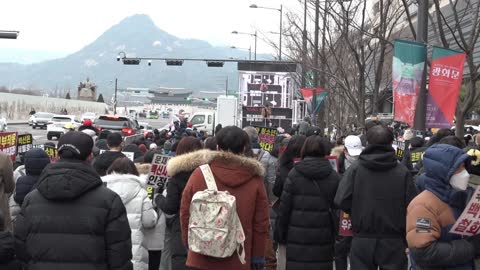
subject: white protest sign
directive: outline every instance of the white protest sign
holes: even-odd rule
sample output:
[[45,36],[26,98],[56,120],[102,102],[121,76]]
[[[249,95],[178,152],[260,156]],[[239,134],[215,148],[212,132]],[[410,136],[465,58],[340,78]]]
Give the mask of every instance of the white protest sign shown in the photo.
[[152,164],[150,172],[148,176],[148,181],[147,185],[152,186],[156,188],[164,188],[166,183],[168,179],[167,170],[167,164],[169,160],[172,157],[158,154],[155,154],[153,160],[152,159]]
[[479,234],[480,230],[480,186],[476,188],[476,189],[471,199],[461,215],[457,220],[453,227],[451,228],[450,233],[458,234],[467,236],[471,236]]

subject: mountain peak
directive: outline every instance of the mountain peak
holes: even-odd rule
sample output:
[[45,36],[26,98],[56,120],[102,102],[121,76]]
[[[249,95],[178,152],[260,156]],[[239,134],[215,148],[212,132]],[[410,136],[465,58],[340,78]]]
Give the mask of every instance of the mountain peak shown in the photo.
[[123,27],[126,25],[132,25],[146,27],[156,27],[154,22],[153,21],[148,15],[144,14],[134,14],[122,20],[117,26],[119,26]]

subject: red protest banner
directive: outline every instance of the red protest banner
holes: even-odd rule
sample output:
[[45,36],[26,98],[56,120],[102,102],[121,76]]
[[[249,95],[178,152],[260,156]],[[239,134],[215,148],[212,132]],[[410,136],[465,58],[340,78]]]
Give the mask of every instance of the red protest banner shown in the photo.
[[341,210],[340,216],[339,231],[339,235],[344,236],[353,236],[353,232],[352,228],[351,219],[350,215],[342,211]]
[[437,47],[433,47],[432,57],[429,80],[429,87],[427,103],[426,126],[433,128],[450,128],[453,122],[455,112],[463,76],[463,72],[466,54],[458,51]]
[[12,161],[15,161],[17,152],[17,132],[3,132],[1,133],[0,134],[0,151],[5,153],[11,157]]

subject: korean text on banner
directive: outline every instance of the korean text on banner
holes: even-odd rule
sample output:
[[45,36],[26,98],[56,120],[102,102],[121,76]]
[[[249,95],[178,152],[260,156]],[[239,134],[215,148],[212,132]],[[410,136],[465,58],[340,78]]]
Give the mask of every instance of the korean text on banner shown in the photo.
[[432,57],[429,80],[429,88],[427,100],[426,126],[430,128],[450,128],[453,122],[455,113],[462,80],[465,58],[465,54],[460,52],[449,49],[437,47],[433,47]]
[[353,232],[352,228],[351,217],[350,215],[342,211],[340,213],[339,231],[339,235],[344,236],[353,236]]
[[152,166],[150,172],[148,176],[147,189],[148,195],[149,193],[150,198],[153,198],[153,194],[155,189],[164,189],[168,180],[167,169],[167,163],[171,157],[158,154],[155,154],[152,162]]
[[451,229],[450,233],[458,234],[467,236],[471,236],[479,234],[480,230],[480,186],[476,188],[476,189],[472,197],[467,206],[461,215]]
[[12,161],[15,161],[16,156],[17,152],[17,132],[4,132],[0,133],[0,151],[3,152],[11,157]]
[[33,148],[33,138],[32,134],[21,134],[23,135],[18,135],[17,142],[17,153],[25,153],[29,150]]
[[44,146],[44,150],[50,158],[51,162],[54,163],[58,160],[58,152],[55,146],[45,145]]
[[425,67],[425,63],[427,55],[427,49],[425,44],[415,42],[400,40],[396,40],[394,44],[394,51],[392,73],[392,84],[394,99],[394,120],[406,123],[413,127],[414,123],[414,119],[418,97],[422,81],[422,75]]
[[275,140],[276,135],[277,137],[277,130],[273,128],[259,127],[255,127],[258,133],[258,143],[259,143],[262,150],[267,151],[272,151],[274,146]]

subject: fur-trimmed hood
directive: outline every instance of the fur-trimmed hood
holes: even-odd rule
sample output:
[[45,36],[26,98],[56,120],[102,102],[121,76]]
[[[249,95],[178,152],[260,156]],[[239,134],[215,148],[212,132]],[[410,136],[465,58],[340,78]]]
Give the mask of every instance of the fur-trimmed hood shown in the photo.
[[265,176],[265,170],[262,164],[255,159],[233,154],[233,153],[222,151],[200,150],[194,152],[178,156],[170,159],[167,165],[167,172],[169,176],[173,176],[181,172],[189,172],[194,170],[204,164],[209,164],[214,161],[218,161],[230,165],[238,166],[252,174],[252,176]]
[[140,175],[148,175],[150,172],[151,168],[151,164],[147,163],[136,163],[135,165]]

